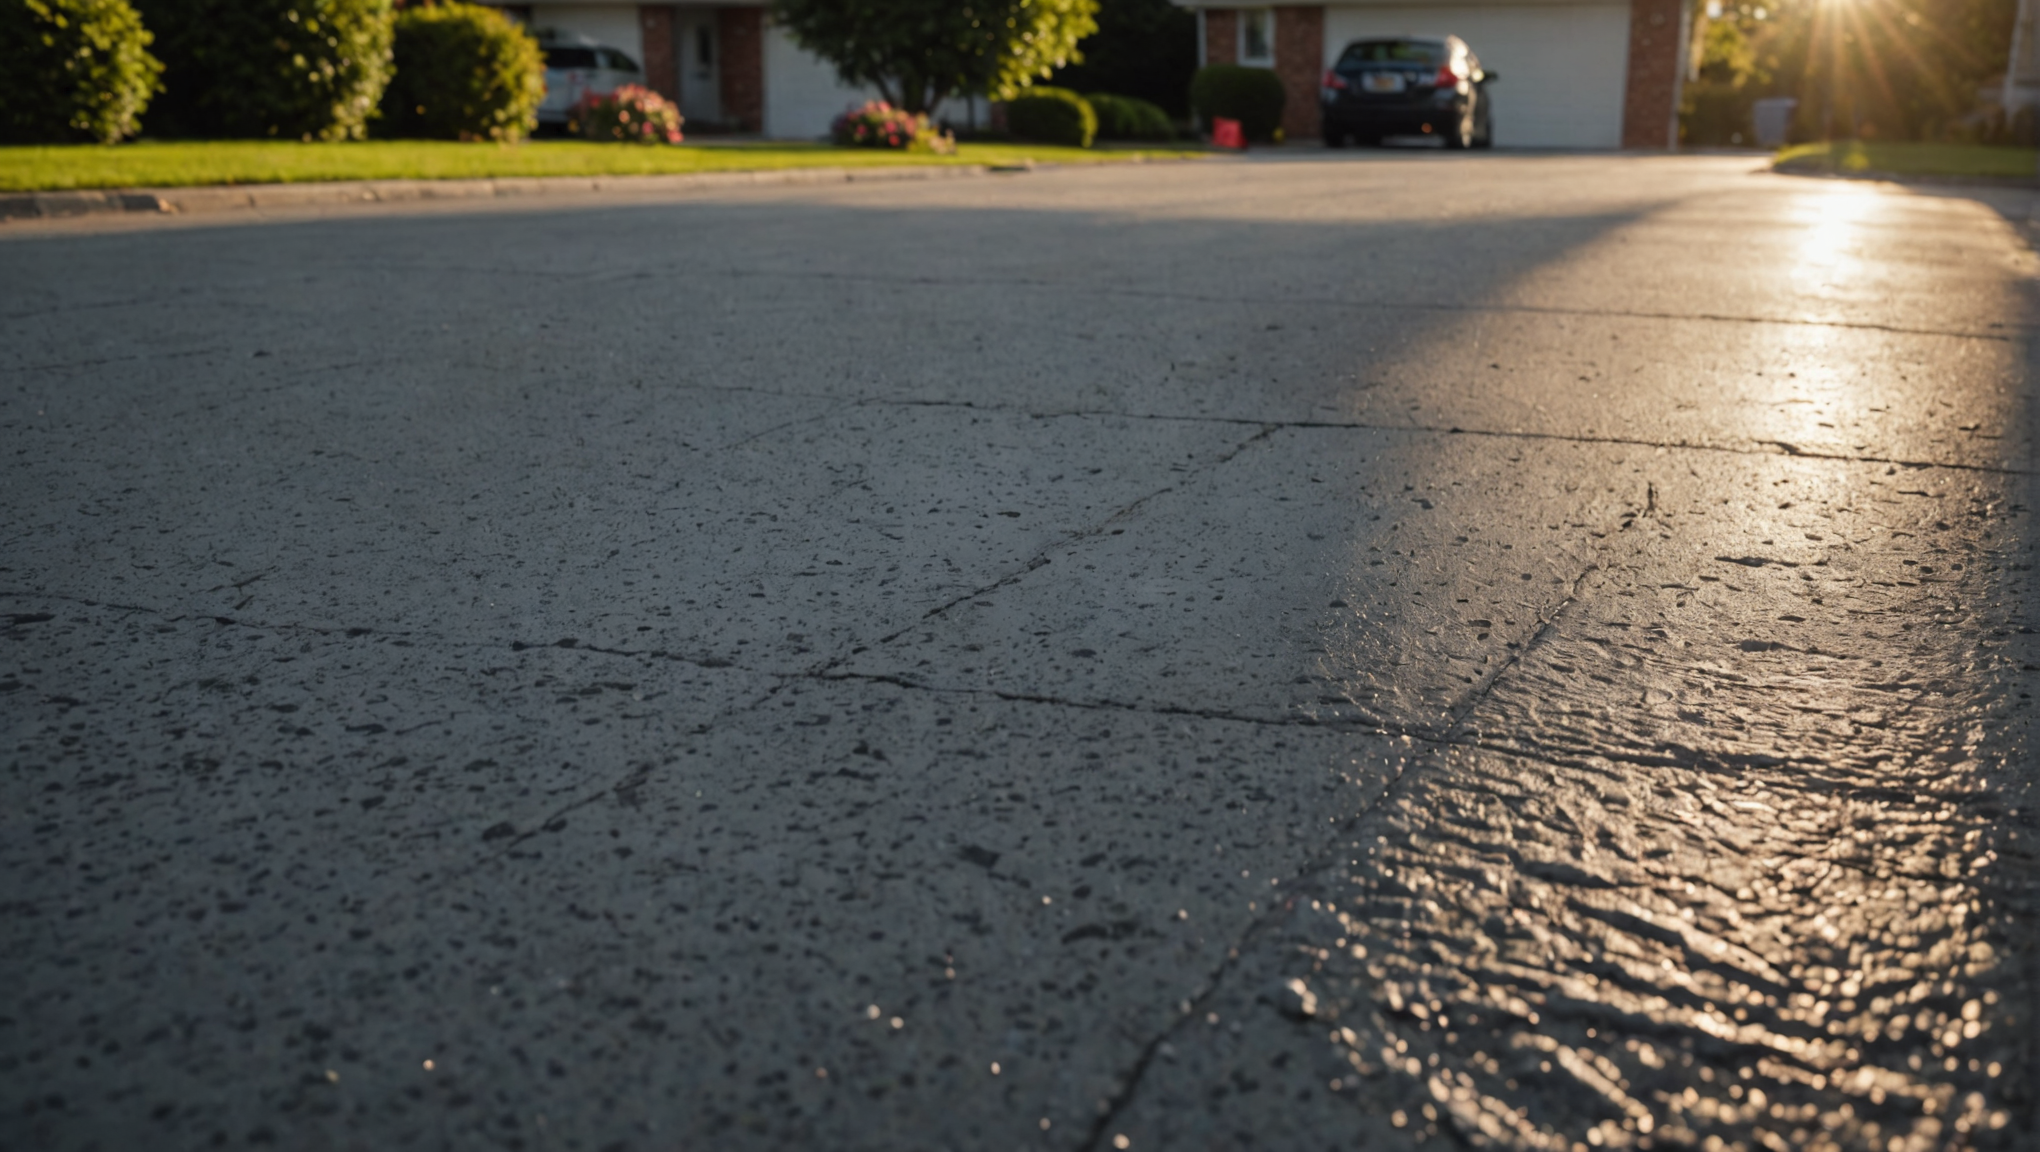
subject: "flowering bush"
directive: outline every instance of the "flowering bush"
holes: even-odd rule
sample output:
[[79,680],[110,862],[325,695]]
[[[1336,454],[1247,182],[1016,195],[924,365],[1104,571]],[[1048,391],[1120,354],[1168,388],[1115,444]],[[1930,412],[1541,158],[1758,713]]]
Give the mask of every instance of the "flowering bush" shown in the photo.
[[568,114],[568,129],[573,134],[593,141],[617,141],[650,144],[677,144],[681,142],[683,118],[674,104],[656,92],[638,85],[626,85],[608,93],[587,93],[575,104]]
[[947,154],[955,152],[955,139],[933,125],[926,114],[911,113],[881,101],[871,101],[842,113],[831,125],[831,138],[836,145],[907,150]]

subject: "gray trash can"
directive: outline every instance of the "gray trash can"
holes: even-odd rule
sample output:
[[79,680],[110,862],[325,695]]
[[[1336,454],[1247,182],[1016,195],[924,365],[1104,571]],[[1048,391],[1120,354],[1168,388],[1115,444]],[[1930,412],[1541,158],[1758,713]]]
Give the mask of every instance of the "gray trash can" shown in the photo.
[[1755,101],[1752,112],[1753,127],[1757,145],[1766,148],[1778,148],[1786,143],[1797,100],[1793,98],[1768,98]]

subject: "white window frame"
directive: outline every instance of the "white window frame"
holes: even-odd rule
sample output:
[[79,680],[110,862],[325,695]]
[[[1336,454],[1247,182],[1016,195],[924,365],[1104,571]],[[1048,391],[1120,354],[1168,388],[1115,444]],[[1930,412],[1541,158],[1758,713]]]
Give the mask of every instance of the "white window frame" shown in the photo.
[[[1275,62],[1276,48],[1275,40],[1276,30],[1273,8],[1242,8],[1237,10],[1238,21],[1236,50],[1238,63],[1248,66],[1273,68]],[[1259,20],[1264,31],[1263,37],[1266,54],[1258,57],[1249,54],[1249,23]]]

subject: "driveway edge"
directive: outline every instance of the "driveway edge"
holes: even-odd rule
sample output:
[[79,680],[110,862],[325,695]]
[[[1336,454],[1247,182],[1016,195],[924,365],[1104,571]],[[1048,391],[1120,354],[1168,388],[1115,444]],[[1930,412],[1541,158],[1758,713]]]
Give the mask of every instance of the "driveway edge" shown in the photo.
[[41,192],[0,194],[0,221],[50,219],[117,213],[197,214],[324,205],[529,197],[565,194],[661,194],[735,187],[907,181],[984,176],[995,170],[984,164],[874,168],[828,167],[678,174],[428,180],[375,180]]

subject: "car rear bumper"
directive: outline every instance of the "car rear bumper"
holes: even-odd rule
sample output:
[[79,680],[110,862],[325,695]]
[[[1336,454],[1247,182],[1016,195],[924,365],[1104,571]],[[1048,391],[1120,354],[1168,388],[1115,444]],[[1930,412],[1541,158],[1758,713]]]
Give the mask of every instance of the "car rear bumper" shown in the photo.
[[1433,96],[1382,100],[1344,94],[1320,103],[1324,128],[1359,137],[1411,137],[1424,134],[1424,124],[1430,124],[1430,133],[1439,133],[1465,113],[1467,95],[1443,89]]
[[1355,135],[1412,135],[1443,132],[1463,114],[1464,98],[1456,94],[1448,94],[1443,99],[1373,104],[1349,100],[1326,101],[1321,105],[1321,121],[1326,131]]

